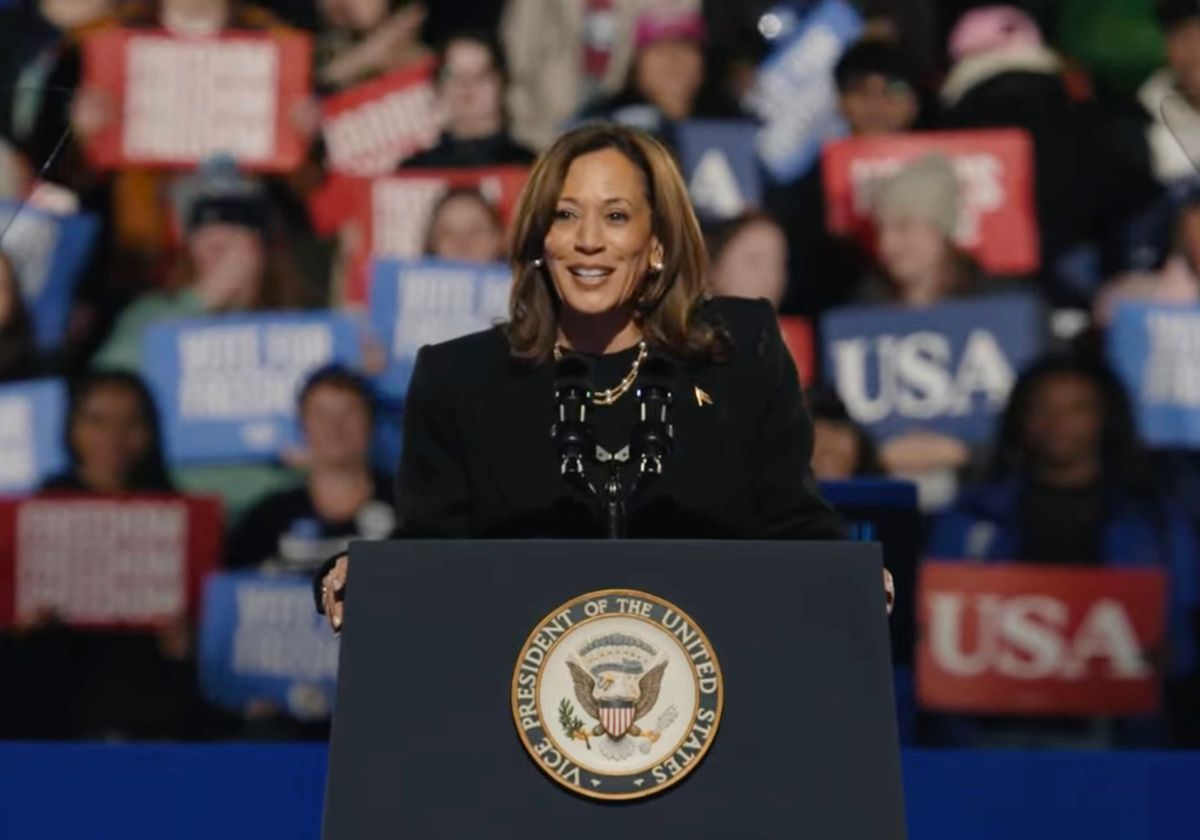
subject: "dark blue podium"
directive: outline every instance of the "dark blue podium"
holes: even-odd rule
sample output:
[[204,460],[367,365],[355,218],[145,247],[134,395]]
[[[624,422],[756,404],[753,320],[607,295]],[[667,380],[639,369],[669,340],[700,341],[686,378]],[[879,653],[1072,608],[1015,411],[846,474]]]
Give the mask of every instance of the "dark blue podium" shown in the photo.
[[[896,840],[906,837],[879,546],[867,543],[632,541],[408,541],[353,544],[324,814],[324,840],[545,837],[797,838]],[[686,778],[658,794],[627,802],[596,801],[553,782],[520,742],[511,701],[515,666],[530,634],[554,609],[582,593],[625,588],[653,594],[685,611],[706,634],[723,675],[724,711],[711,747]]]

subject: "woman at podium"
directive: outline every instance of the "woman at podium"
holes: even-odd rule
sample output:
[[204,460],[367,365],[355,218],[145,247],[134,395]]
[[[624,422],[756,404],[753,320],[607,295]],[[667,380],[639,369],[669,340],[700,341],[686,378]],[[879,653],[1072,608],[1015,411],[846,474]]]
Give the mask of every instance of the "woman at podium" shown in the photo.
[[[598,488],[619,472],[623,491],[632,485],[622,531],[633,538],[721,538],[828,539],[844,535],[839,518],[817,493],[809,467],[813,432],[794,366],[768,302],[712,297],[706,293],[707,261],[702,235],[682,177],[665,147],[639,132],[610,124],[580,128],[563,136],[535,163],[514,220],[511,255],[514,277],[508,322],[491,329],[420,350],[406,400],[404,445],[395,492],[403,536],[421,538],[604,537],[604,518],[588,488]],[[574,372],[586,371],[587,450],[573,481],[561,443],[552,439],[551,428],[561,417],[566,356],[577,360]],[[661,396],[669,392],[666,451],[661,470],[647,478],[628,448],[645,418],[645,393],[652,370]],[[314,581],[318,606],[339,628],[347,564],[344,555],[326,564]]]

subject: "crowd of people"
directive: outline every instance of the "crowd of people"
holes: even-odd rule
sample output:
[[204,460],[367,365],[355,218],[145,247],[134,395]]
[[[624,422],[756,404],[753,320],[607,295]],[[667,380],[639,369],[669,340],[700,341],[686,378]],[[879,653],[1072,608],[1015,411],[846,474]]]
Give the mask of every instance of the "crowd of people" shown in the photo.
[[[430,60],[441,123],[430,146],[400,161],[400,172],[529,165],[565,126],[607,119],[643,129],[677,150],[682,126],[692,120],[760,120],[753,105],[756,76],[772,48],[772,21],[809,14],[818,3],[700,0],[510,0],[493,3],[378,0],[0,0],[0,196],[25,206],[92,213],[100,230],[74,291],[62,341],[50,348],[37,341],[15,261],[0,251],[0,383],[55,377],[69,382],[64,472],[44,478],[40,493],[210,492],[226,502],[223,568],[309,570],[354,537],[384,537],[395,528],[390,470],[373,449],[379,427],[397,420],[382,408],[370,371],[331,366],[312,373],[295,399],[304,445],[272,461],[184,466],[166,461],[154,395],[141,378],[141,339],[149,328],[174,318],[339,308],[344,303],[346,238],[320,230],[307,209],[327,173],[318,126],[321,99]],[[1200,7],[1189,0],[995,3],[860,0],[861,33],[829,70],[843,137],[872,138],[926,131],[1019,128],[1032,139],[1032,194],[1039,267],[1018,277],[993,271],[956,239],[967,197],[951,159],[939,153],[920,155],[881,183],[871,202],[875,247],[829,230],[821,159],[792,179],[765,177],[759,205],[706,224],[714,294],[768,299],[784,317],[803,317],[818,331],[828,314],[850,305],[916,310],[1017,292],[1036,296],[1049,350],[1013,382],[991,439],[981,444],[918,425],[878,439],[844,403],[829,365],[817,365],[807,385],[815,424],[813,471],[824,482],[888,476],[917,481],[927,518],[926,555],[1073,566],[1158,566],[1171,580],[1165,726],[1151,733],[1113,721],[935,720],[921,731],[930,744],[1035,743],[1194,745],[1200,742],[1199,474],[1186,452],[1154,450],[1141,439],[1127,390],[1106,362],[1104,335],[1119,304],[1132,300],[1188,305],[1200,300]],[[293,171],[256,175],[225,154],[188,169],[97,168],[85,153],[87,142],[119,118],[113,102],[87,85],[82,44],[89,35],[117,28],[160,29],[182,38],[240,30],[307,33],[313,47],[312,96],[285,116],[311,145]],[[6,681],[0,737],[214,737],[312,734],[310,725],[279,723],[277,710],[215,713],[196,693],[193,628],[185,620],[150,635],[71,629],[49,615],[0,635]],[[503,214],[480,188],[446,190],[434,206],[422,245],[431,258],[493,265],[507,257]],[[1101,45],[1099,32],[1132,33]]]

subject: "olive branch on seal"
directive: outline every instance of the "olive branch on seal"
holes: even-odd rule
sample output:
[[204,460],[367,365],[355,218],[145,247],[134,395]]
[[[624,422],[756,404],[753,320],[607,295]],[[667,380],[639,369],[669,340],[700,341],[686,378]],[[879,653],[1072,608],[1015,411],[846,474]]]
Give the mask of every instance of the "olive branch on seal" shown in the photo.
[[573,739],[578,738],[584,741],[590,751],[590,741],[585,728],[585,722],[576,716],[574,706],[567,698],[563,698],[559,706],[559,720],[568,737]]

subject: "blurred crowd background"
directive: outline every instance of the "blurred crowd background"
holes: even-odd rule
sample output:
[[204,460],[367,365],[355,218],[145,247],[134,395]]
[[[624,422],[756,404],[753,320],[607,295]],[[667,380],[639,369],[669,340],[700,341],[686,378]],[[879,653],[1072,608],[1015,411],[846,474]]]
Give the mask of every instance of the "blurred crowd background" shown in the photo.
[[[610,119],[650,131],[683,155],[692,124],[733,126],[762,142],[781,102],[812,100],[828,117],[787,163],[764,153],[748,174],[726,157],[708,183],[687,169],[709,236],[714,293],[769,299],[796,336],[816,429],[813,468],[821,481],[913,481],[919,504],[904,535],[914,556],[1076,567],[1154,566],[1167,570],[1169,586],[1160,712],[1149,716],[953,716],[914,710],[904,737],[926,745],[1200,746],[1199,465],[1189,444],[1147,436],[1134,390],[1113,361],[1110,329],[1129,306],[1196,308],[1200,290],[1200,6],[1187,0],[1036,0],[1008,5],[960,1],[549,0],[0,0],[0,221],[0,390],[36,380],[64,383],[60,467],[12,499],[188,493],[220,497],[224,532],[211,568],[295,580],[352,537],[384,537],[395,527],[390,476],[404,401],[379,394],[380,346],[367,340],[354,362],[314,365],[290,399],[301,435],[271,456],[197,464],[173,457],[163,438],[164,393],[149,379],[143,337],[172,320],[316,312],[363,313],[367,300],[353,292],[363,231],[322,217],[336,185],[328,103],[409,71],[429,81],[414,144],[372,177],[526,168],[565,126]],[[201,685],[199,604],[152,628],[99,627],[40,608],[0,629],[0,738],[324,738],[329,705],[298,687],[286,702],[266,697],[219,703]],[[183,40],[246,32],[299,39],[311,49],[311,72],[278,118],[303,147],[286,165],[251,165],[238,150],[210,150],[189,166],[141,165],[101,158],[95,145],[131,114],[102,84],[86,44],[116,30],[161,31]],[[986,435],[960,434],[911,410],[901,428],[875,429],[886,374],[889,350],[875,346],[880,373],[864,386],[820,338],[851,315],[928,313],[950,329],[971,330],[970,315],[1018,298],[1032,317],[1008,327],[1027,348],[1009,373],[956,370],[934,350],[911,351],[955,382],[975,376],[988,396]],[[946,152],[921,153],[880,179],[868,207],[871,240],[831,229],[827,143],[1014,128],[1030,143],[1027,216],[1035,233],[1028,270],[1012,271],[960,243],[970,181]],[[505,258],[506,207],[468,178],[439,192],[418,235],[422,259],[493,267]],[[93,224],[64,301],[63,329],[51,342],[39,338],[20,239],[21,213],[87,219]],[[853,22],[833,48],[798,57],[785,48],[815,13]],[[897,616],[912,625],[915,570],[909,568]],[[906,391],[917,403],[931,395],[917,365]],[[1183,337],[1184,355],[1200,367],[1200,343]],[[783,67],[806,85],[792,93]],[[896,650],[903,674],[912,650]],[[61,250],[76,230],[63,222]]]

